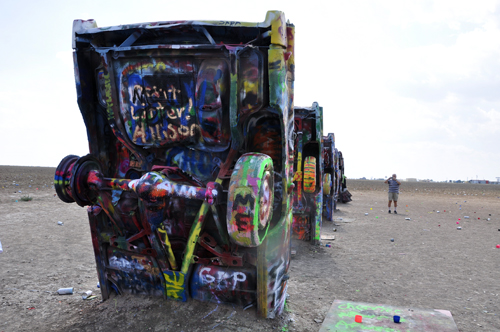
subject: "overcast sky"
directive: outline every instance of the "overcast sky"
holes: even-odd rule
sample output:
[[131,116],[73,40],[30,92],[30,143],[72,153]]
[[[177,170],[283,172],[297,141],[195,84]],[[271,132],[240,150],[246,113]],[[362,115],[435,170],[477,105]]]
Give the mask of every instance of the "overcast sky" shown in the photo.
[[474,178],[495,180],[500,174],[500,1],[258,1],[87,1],[19,1],[2,2],[0,14],[1,41],[0,122],[0,165],[56,166],[63,157],[69,154],[84,155],[88,153],[86,131],[77,105],[73,71],[71,41],[73,19],[95,19],[99,27],[121,24],[156,21],[207,19],[258,22],[263,21],[267,10],[281,10],[296,28],[296,61],[295,106],[309,106],[316,100],[324,109],[324,133],[335,132],[337,148],[343,152],[347,177],[381,178],[397,172],[399,178],[413,178],[441,180]]

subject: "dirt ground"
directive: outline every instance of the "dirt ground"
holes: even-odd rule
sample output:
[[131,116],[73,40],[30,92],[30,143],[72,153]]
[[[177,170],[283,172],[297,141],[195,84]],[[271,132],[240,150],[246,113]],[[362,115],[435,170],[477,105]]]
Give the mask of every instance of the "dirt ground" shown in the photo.
[[[400,306],[406,308],[443,309],[451,311],[460,332],[500,331],[500,249],[495,248],[500,242],[500,186],[434,183],[402,183],[397,215],[387,213],[387,186],[378,181],[348,180],[348,187],[353,196],[353,202],[339,205],[335,222],[324,221],[322,234],[336,237],[333,241],[323,241],[321,247],[298,241],[293,242],[298,253],[292,258],[288,299],[285,314],[275,320],[257,319],[254,307],[244,310],[239,307],[198,302],[194,300],[182,303],[155,298],[131,297],[115,297],[101,303],[87,218],[85,209],[73,204],[64,203],[54,196],[52,185],[55,168],[0,166],[0,238],[4,252],[0,254],[0,332],[23,331],[318,331],[327,312],[335,299]],[[75,287],[74,295],[57,295],[56,290],[63,287]],[[97,297],[92,300],[82,300],[80,293],[91,289]],[[29,194],[31,201],[22,201]]]

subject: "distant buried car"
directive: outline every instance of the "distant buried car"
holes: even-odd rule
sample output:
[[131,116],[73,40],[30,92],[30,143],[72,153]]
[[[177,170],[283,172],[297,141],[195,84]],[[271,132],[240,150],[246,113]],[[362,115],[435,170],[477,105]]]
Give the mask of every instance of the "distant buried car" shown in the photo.
[[293,202],[293,232],[299,239],[309,241],[313,244],[318,244],[320,240],[320,234],[322,222],[323,198],[323,155],[322,151],[323,109],[316,102],[310,107],[294,107],[295,129],[296,138],[295,141],[295,160],[294,167],[295,173],[294,178],[295,184]]

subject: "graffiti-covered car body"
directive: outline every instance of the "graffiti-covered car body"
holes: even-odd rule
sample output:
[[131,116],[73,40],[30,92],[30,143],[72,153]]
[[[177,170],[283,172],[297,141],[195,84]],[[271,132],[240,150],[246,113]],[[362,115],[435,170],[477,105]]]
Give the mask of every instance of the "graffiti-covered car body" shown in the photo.
[[339,179],[338,191],[339,191],[338,197],[338,201],[342,203],[347,203],[351,201],[352,201],[352,195],[347,189],[347,178],[345,175],[344,163],[344,159],[343,155],[341,151],[338,151],[338,163],[339,167],[338,171]]
[[109,299],[110,292],[164,296],[169,299],[185,301],[190,298],[220,303],[255,304],[260,317],[273,317],[283,311],[287,288],[292,216],[293,138],[294,26],[286,23],[283,12],[269,11],[264,22],[191,21],[159,22],[98,28],[94,21],[75,20],[73,28],[74,62],[78,104],[87,129],[90,154],[82,157],[70,155],[63,159],[56,170],[55,181],[56,192],[61,200],[87,207],[93,245],[103,300]]
[[328,221],[333,221],[333,215],[335,211],[338,197],[338,160],[335,145],[335,137],[333,133],[328,133],[328,135],[322,137],[323,161],[324,182],[323,195],[323,208],[324,206],[323,214]]
[[322,221],[323,197],[323,177],[322,132],[323,128],[322,117],[323,108],[315,102],[311,107],[294,107],[294,113],[295,143],[294,177],[293,204],[293,232],[299,239],[310,241],[314,244],[318,244],[320,240],[320,233]]

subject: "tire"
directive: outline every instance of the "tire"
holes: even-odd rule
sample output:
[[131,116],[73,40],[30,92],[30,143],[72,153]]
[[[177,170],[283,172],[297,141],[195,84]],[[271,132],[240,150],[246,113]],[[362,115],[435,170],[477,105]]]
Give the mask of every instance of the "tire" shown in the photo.
[[71,195],[70,177],[72,173],[74,164],[79,158],[78,156],[74,155],[69,155],[64,158],[60,162],[56,169],[54,180],[54,185],[57,195],[63,202],[67,203],[71,203],[76,202]]
[[331,174],[327,173],[325,173],[323,179],[323,191],[324,195],[330,195],[332,187],[332,181]]
[[303,184],[303,188],[304,192],[309,193],[314,193],[316,190],[316,158],[312,156],[308,156],[310,157],[305,158],[304,167]]
[[268,155],[257,153],[248,153],[241,156],[238,160],[231,176],[228,198],[227,215],[227,221],[228,232],[232,242],[245,247],[256,247],[260,245],[266,236],[272,216],[272,209],[274,201],[274,181],[273,164],[272,159]]

